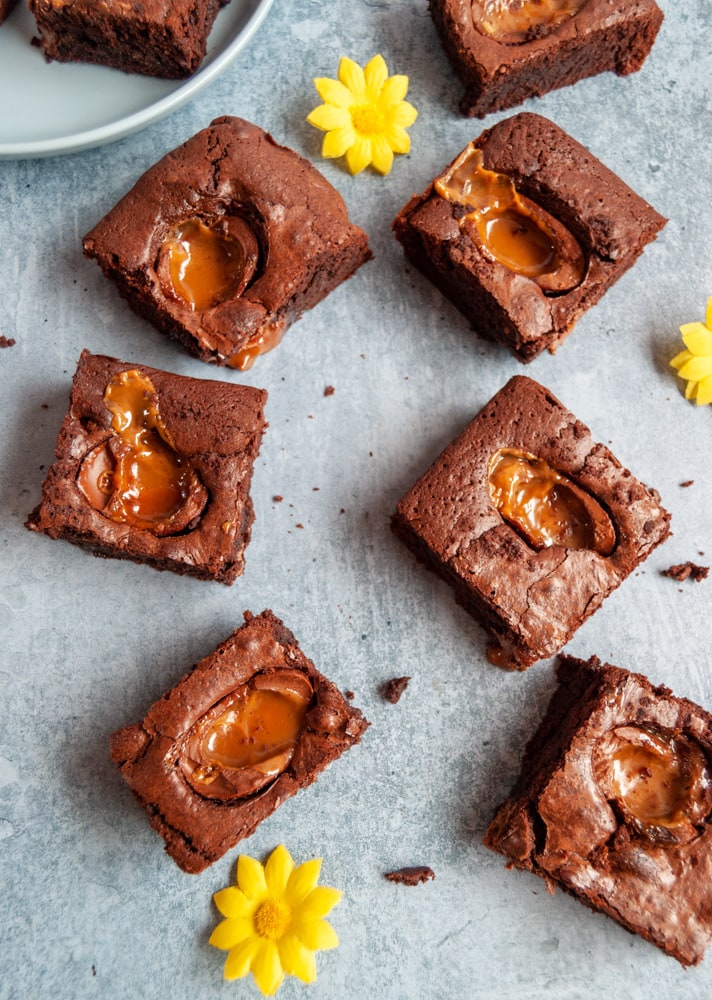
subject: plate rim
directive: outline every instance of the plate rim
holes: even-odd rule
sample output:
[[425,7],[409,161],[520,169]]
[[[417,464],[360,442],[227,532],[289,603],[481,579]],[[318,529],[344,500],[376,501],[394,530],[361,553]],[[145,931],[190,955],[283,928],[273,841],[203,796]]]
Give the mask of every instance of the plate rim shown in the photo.
[[28,159],[67,154],[101,146],[139,131],[175,110],[191,99],[222,73],[244,47],[249,43],[269,12],[274,0],[254,0],[254,9],[243,26],[229,44],[207,65],[201,68],[173,91],[141,109],[107,124],[76,132],[50,138],[16,142],[0,142],[0,159]]

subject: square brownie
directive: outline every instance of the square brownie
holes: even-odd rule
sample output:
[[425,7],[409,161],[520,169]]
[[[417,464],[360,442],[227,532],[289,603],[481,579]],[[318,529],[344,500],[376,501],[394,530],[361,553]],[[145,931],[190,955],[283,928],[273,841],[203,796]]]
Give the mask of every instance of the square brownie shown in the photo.
[[558,685],[540,727],[526,748],[518,781],[486,832],[484,844],[507,858],[508,866],[530,871],[545,879],[551,890],[559,886],[592,909],[603,912],[689,967],[700,962],[712,935],[712,824],[712,715],[691,702],[674,696],[665,686],[653,686],[646,677],[593,659],[585,661],[563,656],[557,667]]
[[430,0],[429,8],[445,51],[465,88],[460,107],[464,115],[480,117],[510,108],[524,101],[605,71],[612,71],[621,76],[638,71],[649,54],[663,20],[663,12],[653,0],[582,0]]
[[42,489],[42,500],[26,522],[27,528],[89,548],[97,555],[128,559],[165,570],[230,584],[244,569],[244,551],[249,541],[254,514],[249,491],[253,468],[266,424],[263,411],[267,392],[250,387],[181,376],[83,351],[72,384],[69,409],[59,433],[55,461],[49,469]]
[[393,222],[393,229],[408,258],[461,310],[479,335],[507,346],[521,362],[529,362],[547,347],[552,353],[582,315],[625,273],[667,221],[574,139],[546,118],[526,112],[503,120],[480,135],[418,196],[412,197]]
[[128,72],[170,79],[186,78],[197,70],[206,55],[207,40],[217,13],[230,0],[145,0],[128,3],[123,0],[41,0],[29,0],[29,7],[35,18],[39,34],[39,45],[47,60],[85,62],[111,67]]
[[185,872],[199,873],[249,834],[285,800],[315,781],[320,772],[358,741],[369,724],[302,652],[294,636],[269,609],[255,617],[246,611],[245,624],[202,660],[171,690],[151,706],[142,722],[124,727],[110,737],[111,757],[147,814],[152,827],[164,838],[167,852]]
[[84,239],[85,255],[96,258],[107,277],[113,280],[132,307],[199,359],[242,369],[249,368],[257,355],[277,345],[288,326],[325,297],[371,256],[366,235],[349,221],[344,200],[313,165],[256,126],[235,117],[221,117],[148,170],[125,196]]
[[580,626],[669,533],[669,515],[661,506],[658,494],[633,477],[604,445],[594,442],[590,431],[545,388],[527,377],[515,376],[501,389],[439,457],[397,505],[391,527],[423,563],[454,587],[456,599],[491,635],[497,644],[488,652],[492,662],[508,669],[524,669],[539,659],[552,656],[567,643]]

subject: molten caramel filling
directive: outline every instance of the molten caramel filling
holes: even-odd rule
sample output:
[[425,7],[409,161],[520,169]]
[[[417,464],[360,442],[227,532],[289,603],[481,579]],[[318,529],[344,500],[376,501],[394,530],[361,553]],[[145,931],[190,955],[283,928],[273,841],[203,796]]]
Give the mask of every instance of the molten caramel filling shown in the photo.
[[593,759],[594,775],[608,798],[617,804],[626,822],[652,841],[687,842],[698,834],[696,827],[703,823],[712,806],[712,774],[704,751],[695,741],[667,730],[655,730],[634,726],[623,726],[609,732],[597,745]]
[[313,693],[311,685],[304,675],[296,671],[284,670],[271,675],[259,675],[224,699],[200,720],[189,736],[182,766],[193,787],[203,795],[212,798],[234,798],[251,794],[263,787],[285,770],[293,756]]
[[589,0],[473,0],[472,7],[475,26],[481,33],[505,44],[520,44],[538,38],[545,37],[562,24],[580,12]]
[[569,291],[582,281],[585,270],[585,259],[579,244],[570,232],[543,208],[518,192],[512,180],[506,175],[484,168],[482,151],[469,145],[448,171],[434,182],[439,195],[449,201],[471,209],[460,221],[460,227],[468,236],[481,246],[489,257],[516,273],[531,279],[545,292],[558,293]]
[[241,371],[245,371],[251,369],[257,357],[274,349],[281,343],[285,331],[286,323],[278,322],[264,328],[243,347],[232,356],[229,361],[229,366]]
[[488,467],[488,480],[490,495],[494,504],[504,519],[519,531],[530,545],[538,550],[551,546],[593,550],[604,556],[610,555],[616,544],[615,529],[608,514],[594,498],[553,468],[545,461],[526,452],[514,449],[501,449],[491,456]]
[[223,217],[214,224],[209,226],[199,218],[187,219],[174,228],[165,238],[159,256],[159,270],[163,281],[168,283],[174,295],[196,312],[203,312],[242,293],[254,276],[258,261],[258,244],[253,232],[244,221],[236,217]]
[[110,438],[92,450],[83,461],[76,482],[91,505],[113,521],[165,534],[182,530],[200,513],[208,497],[190,463],[175,451],[159,413],[158,398],[150,379],[139,371],[129,370],[115,376],[107,385],[103,401],[112,415]]

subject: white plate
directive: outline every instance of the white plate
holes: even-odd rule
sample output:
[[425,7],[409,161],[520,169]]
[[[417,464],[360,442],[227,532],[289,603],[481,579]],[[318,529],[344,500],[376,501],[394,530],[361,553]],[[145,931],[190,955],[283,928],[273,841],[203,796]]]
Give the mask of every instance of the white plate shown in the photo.
[[38,47],[30,43],[37,32],[35,23],[25,4],[21,3],[0,28],[0,91],[3,95],[3,110],[0,116],[0,158],[29,158],[71,152],[103,144],[139,130],[181,105],[218,76],[252,37],[266,16],[273,0],[232,0],[218,15],[209,39],[207,55],[200,69],[188,80],[166,81],[83,64],[47,63]]

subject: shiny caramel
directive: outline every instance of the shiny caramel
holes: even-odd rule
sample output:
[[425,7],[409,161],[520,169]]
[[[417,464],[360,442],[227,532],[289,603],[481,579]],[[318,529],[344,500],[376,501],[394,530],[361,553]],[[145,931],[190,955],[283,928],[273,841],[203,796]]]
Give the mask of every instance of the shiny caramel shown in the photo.
[[285,330],[286,323],[282,322],[276,322],[261,329],[260,333],[255,336],[230,359],[229,366],[241,371],[245,371],[251,369],[257,357],[274,349],[281,343]]
[[104,392],[104,403],[112,415],[110,437],[87,455],[79,469],[77,484],[92,506],[114,521],[135,527],[167,533],[183,530],[204,506],[207,496],[192,466],[173,448],[170,436],[160,416],[157,395],[150,379],[139,371],[129,369],[112,378]]
[[473,19],[476,27],[481,33],[505,44],[521,44],[536,38],[544,37],[574,16],[584,7],[588,0],[472,0]]
[[516,273],[531,279],[545,292],[561,293],[576,287],[584,277],[585,259],[579,244],[570,232],[546,210],[519,192],[509,176],[484,168],[482,151],[470,144],[447,172],[435,181],[435,188],[440,197],[469,209],[460,222],[461,230],[481,247],[489,257]]
[[257,241],[249,226],[240,218],[224,217],[212,225],[208,225],[200,218],[190,218],[180,223],[165,238],[159,256],[159,270],[162,280],[167,283],[175,296],[196,312],[203,312],[227,300],[238,297],[245,289],[255,274],[258,258]]
[[610,555],[616,544],[615,528],[609,516],[596,499],[540,458],[518,449],[501,449],[491,456],[488,465],[488,484],[492,501],[504,519],[518,530],[532,547],[538,550],[551,546],[592,550],[604,556]]
[[272,674],[261,674],[226,697],[197,723],[187,741],[183,768],[193,787],[203,795],[213,798],[233,798],[253,794],[283,772],[293,757],[313,692],[310,681],[298,671],[285,670]]
[[712,773],[704,751],[696,741],[668,730],[661,730],[630,725],[619,727],[606,734],[596,746],[593,757],[594,776],[609,800],[616,803],[625,821],[649,840],[678,843],[687,842],[698,834],[697,827],[704,822],[712,807]]

